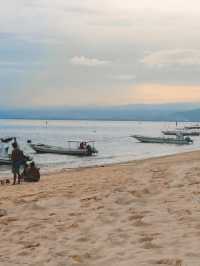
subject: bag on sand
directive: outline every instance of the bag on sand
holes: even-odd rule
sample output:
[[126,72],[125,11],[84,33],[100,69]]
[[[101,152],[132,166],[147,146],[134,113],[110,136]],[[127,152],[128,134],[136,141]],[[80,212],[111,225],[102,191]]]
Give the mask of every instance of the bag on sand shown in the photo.
[[40,169],[36,167],[35,166],[33,163],[29,166],[25,167],[23,174],[23,180],[26,182],[38,182],[40,179]]

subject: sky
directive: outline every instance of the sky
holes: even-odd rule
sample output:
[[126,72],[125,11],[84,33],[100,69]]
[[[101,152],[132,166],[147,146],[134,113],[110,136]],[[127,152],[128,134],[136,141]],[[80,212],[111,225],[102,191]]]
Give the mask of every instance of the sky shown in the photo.
[[185,1],[181,0],[142,0],[138,1],[130,0],[25,0],[1,0],[0,18],[0,105],[7,107],[22,107],[114,105],[142,103],[200,102],[200,0]]

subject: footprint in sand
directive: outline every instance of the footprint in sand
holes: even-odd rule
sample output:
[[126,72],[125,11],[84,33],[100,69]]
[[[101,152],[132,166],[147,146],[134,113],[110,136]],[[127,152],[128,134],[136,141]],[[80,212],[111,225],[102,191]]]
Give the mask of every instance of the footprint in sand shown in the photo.
[[82,243],[87,242],[90,240],[86,237],[81,237],[77,239],[77,242],[84,242]]
[[118,213],[117,215],[114,215],[114,213],[105,214],[103,213],[98,215],[98,219],[103,223],[110,224],[115,223],[117,219],[115,218],[118,217]]
[[162,259],[155,261],[154,262],[155,265],[164,265],[177,266],[181,266],[183,265],[183,261],[180,259],[169,259],[165,258],[167,259]]
[[159,246],[154,243],[153,244],[154,237],[152,236],[145,235],[147,236],[143,236],[140,240],[139,238],[139,242],[143,244],[143,248],[146,249],[151,249],[160,248],[160,246]]
[[117,192],[115,203],[119,205],[128,205],[132,203],[133,202],[133,198],[131,197],[130,193],[123,192],[119,192],[118,194]]
[[167,170],[159,170],[155,171],[151,171],[153,172],[152,177],[152,179],[163,179],[164,175],[165,177],[166,171]]
[[7,225],[11,224],[10,223],[18,221],[18,218],[14,217],[9,217],[5,216],[7,217],[2,217],[0,220],[0,224]]
[[131,214],[133,215],[129,216],[128,220],[132,223],[132,225],[137,227],[144,226],[148,226],[148,224],[143,221],[143,219],[145,216],[143,214],[139,213],[134,213],[136,214]]
[[35,242],[24,241],[20,241],[22,242],[18,242],[23,245],[25,249],[31,249],[36,248],[40,246],[40,243],[38,242],[33,243]]
[[151,196],[152,192],[154,195],[154,193],[152,190],[151,192],[149,188],[145,188],[141,190],[132,190],[128,192],[135,198],[142,201],[145,201],[145,198],[149,196]]
[[4,209],[0,209],[0,217],[8,216],[7,215],[7,211]]
[[111,233],[110,233],[107,238],[107,240],[113,245],[117,245],[115,246],[122,245],[128,241],[129,237],[129,235],[125,233],[119,233],[116,231]]
[[200,184],[200,179],[198,173],[195,173],[195,169],[193,170],[192,168],[191,171],[185,173],[184,178],[185,179],[187,180],[189,185],[193,185]]
[[91,256],[87,251],[85,254],[77,255],[77,254],[69,256],[73,261],[74,262],[77,264],[79,264],[83,265],[83,263],[86,259],[87,260],[91,258]]
[[140,214],[134,214],[130,216],[129,216],[128,220],[131,221],[137,220],[141,220],[144,216]]

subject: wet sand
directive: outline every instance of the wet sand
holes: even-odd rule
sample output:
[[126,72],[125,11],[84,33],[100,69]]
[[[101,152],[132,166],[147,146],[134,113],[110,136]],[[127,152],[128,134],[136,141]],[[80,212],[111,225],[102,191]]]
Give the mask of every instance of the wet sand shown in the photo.
[[200,266],[199,242],[200,238],[200,152],[191,152],[182,154],[99,167],[69,170],[42,176],[41,182],[34,184],[23,184],[14,186],[8,185],[0,186],[0,209],[5,211],[0,211],[0,265],[5,266],[29,265],[34,266],[125,266],[149,266],[153,265],[194,266]]

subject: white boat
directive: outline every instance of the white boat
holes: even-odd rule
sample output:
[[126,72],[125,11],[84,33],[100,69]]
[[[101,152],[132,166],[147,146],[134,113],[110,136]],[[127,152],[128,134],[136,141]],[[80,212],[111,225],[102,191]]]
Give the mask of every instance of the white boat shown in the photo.
[[146,143],[152,143],[169,144],[185,145],[192,144],[193,142],[193,140],[189,137],[180,136],[180,135],[175,138],[157,137],[151,137],[139,135],[134,135],[130,137],[132,137],[136,139],[141,142]]
[[92,141],[85,142],[75,141],[68,141],[68,147],[62,147],[49,145],[43,144],[33,144],[29,139],[28,143],[29,145],[35,152],[40,153],[47,153],[64,155],[68,155],[85,156],[90,156],[94,154],[98,153],[98,152],[94,146],[94,142]]

